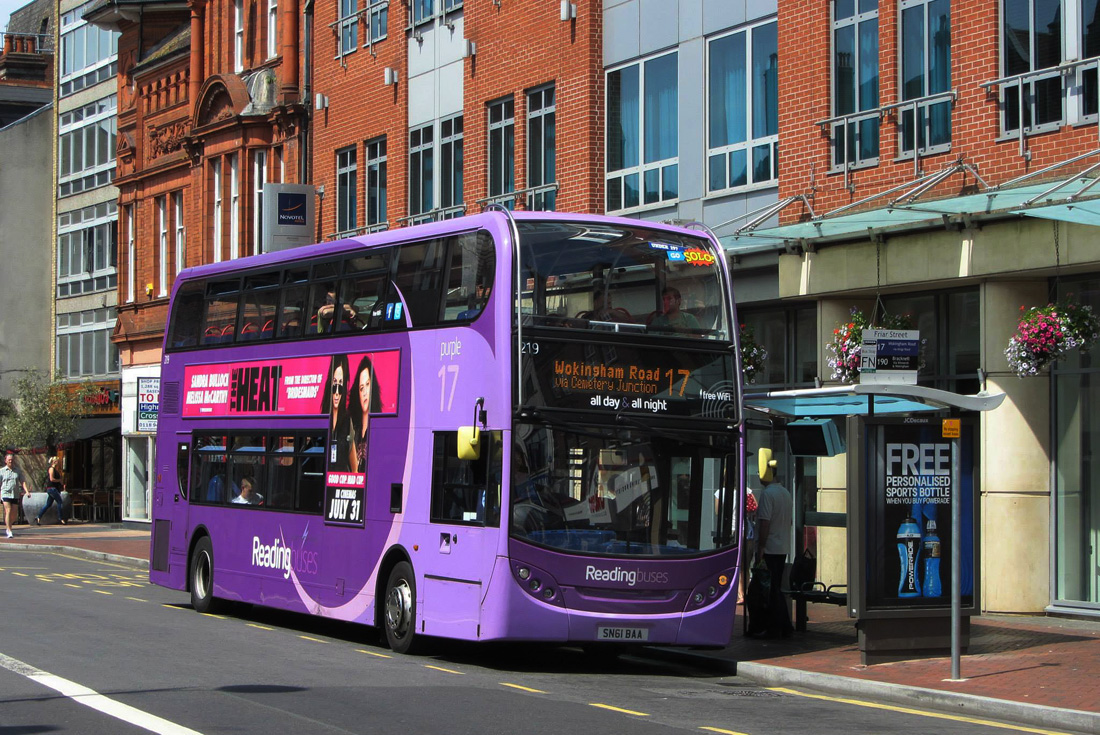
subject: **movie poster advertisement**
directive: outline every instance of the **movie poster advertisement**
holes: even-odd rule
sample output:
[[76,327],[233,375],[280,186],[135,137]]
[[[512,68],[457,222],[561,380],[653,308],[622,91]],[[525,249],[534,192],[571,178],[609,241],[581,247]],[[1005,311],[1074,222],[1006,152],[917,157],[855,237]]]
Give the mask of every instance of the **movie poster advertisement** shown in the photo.
[[182,412],[185,417],[327,417],[325,519],[332,523],[362,526],[369,450],[370,422],[373,417],[397,414],[400,355],[398,350],[192,366],[186,368]]
[[[952,437],[941,418],[910,418],[869,422],[867,429],[874,449],[868,457],[867,509],[868,531],[866,565],[867,609],[881,609],[950,607],[952,555],[960,553],[962,607],[973,606],[975,545],[975,424],[962,420],[958,439]],[[959,454],[960,549],[952,548],[952,504],[954,495],[952,483],[952,443],[957,441]]]

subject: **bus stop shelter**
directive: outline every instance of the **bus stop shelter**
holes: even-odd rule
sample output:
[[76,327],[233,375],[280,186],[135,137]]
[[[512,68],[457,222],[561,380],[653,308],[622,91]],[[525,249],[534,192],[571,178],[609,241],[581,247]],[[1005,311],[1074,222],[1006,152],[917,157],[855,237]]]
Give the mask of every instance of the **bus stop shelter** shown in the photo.
[[[864,664],[951,653],[955,659],[968,642],[969,616],[980,613],[978,552],[980,541],[979,413],[997,408],[1005,399],[1004,393],[964,395],[923,386],[899,384],[859,384],[745,394],[745,407],[781,427],[820,428],[822,436],[796,449],[791,432],[792,453],[801,456],[832,456],[845,451],[847,460],[846,525],[847,529],[847,611],[856,622]],[[846,422],[846,444],[839,447],[826,430],[828,422]]]

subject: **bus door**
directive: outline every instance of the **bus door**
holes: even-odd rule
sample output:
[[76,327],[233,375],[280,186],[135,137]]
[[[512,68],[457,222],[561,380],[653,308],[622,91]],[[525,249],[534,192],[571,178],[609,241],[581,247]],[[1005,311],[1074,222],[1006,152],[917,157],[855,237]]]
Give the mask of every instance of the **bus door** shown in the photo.
[[430,560],[424,569],[423,602],[424,632],[430,635],[444,635],[470,639],[478,638],[481,606],[494,564],[500,520],[502,435],[500,431],[481,431],[480,456],[472,460],[459,459],[457,431],[440,431],[433,434],[433,451],[430,544],[438,543],[438,548],[429,548]]
[[[177,432],[175,439],[175,482],[164,465],[157,473],[154,486],[152,543],[150,565],[151,573],[169,573],[182,583],[186,575],[187,521],[186,516],[190,468],[191,436],[189,432]],[[177,569],[171,569],[172,557],[182,560]]]

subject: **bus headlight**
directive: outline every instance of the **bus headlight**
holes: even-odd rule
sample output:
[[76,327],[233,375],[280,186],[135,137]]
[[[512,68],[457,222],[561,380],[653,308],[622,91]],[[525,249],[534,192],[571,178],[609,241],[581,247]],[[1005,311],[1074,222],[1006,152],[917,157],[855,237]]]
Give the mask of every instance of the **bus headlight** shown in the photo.
[[527,580],[530,576],[530,570],[525,567],[520,567],[517,572],[518,577],[522,580]]
[[543,592],[544,599],[548,600],[552,600],[555,595],[555,591],[552,587],[547,587]]
[[540,580],[536,578],[532,578],[528,583],[529,589],[533,591],[538,591],[542,584]]

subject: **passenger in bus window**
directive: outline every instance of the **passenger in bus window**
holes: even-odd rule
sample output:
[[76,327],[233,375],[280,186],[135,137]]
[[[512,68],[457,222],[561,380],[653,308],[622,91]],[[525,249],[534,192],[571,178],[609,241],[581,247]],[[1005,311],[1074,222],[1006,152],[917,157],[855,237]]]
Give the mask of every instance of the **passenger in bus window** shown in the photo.
[[323,410],[328,412],[330,416],[328,446],[328,471],[346,472],[351,470],[350,461],[350,425],[348,413],[347,380],[349,372],[347,355],[334,355],[331,361],[323,403]]
[[365,474],[368,450],[369,422],[371,413],[381,411],[380,393],[370,355],[364,355],[360,361],[356,372],[350,395],[350,417],[352,433],[351,456],[349,464],[352,471]]
[[662,290],[662,310],[651,321],[650,328],[660,331],[680,331],[699,330],[700,326],[695,316],[681,309],[682,299],[680,291],[676,287],[668,286]]
[[235,504],[263,505],[263,496],[254,490],[254,479],[250,477],[241,478],[240,487],[240,492],[231,502]]
[[[324,302],[319,308],[317,312],[316,328],[319,333],[327,333],[332,331],[332,324],[337,302],[335,285],[331,285],[327,288]],[[341,305],[342,321],[346,324],[354,324],[357,318],[358,313],[354,306],[346,303]]]

